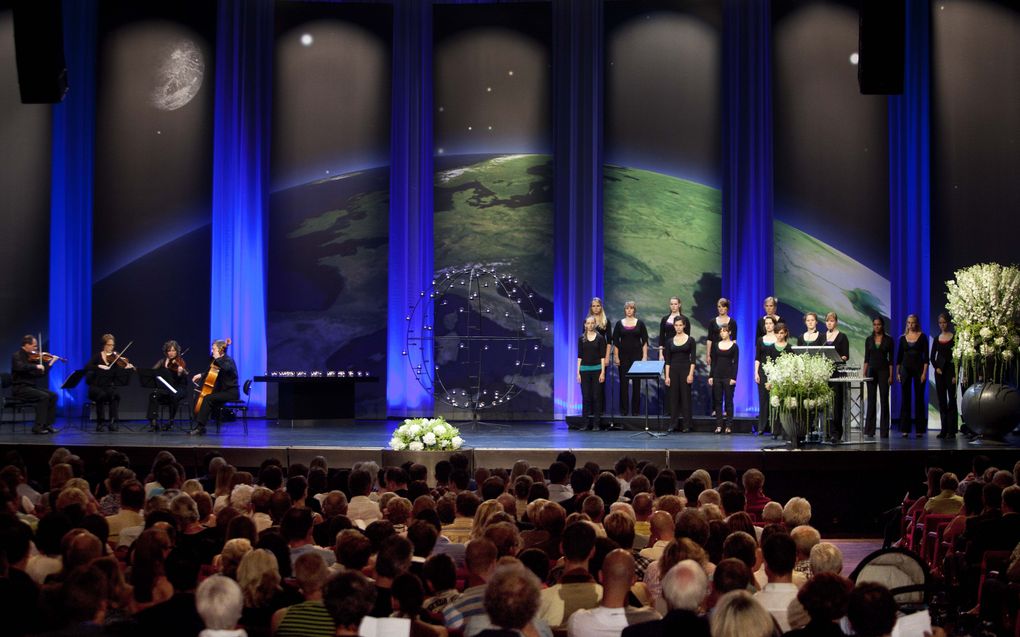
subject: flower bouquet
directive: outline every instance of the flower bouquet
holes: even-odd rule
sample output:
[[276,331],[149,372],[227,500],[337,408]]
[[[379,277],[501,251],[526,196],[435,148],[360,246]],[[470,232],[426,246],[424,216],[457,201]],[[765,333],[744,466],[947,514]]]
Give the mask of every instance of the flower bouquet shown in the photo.
[[832,390],[828,383],[834,369],[833,363],[821,355],[802,355],[785,352],[774,361],[766,361],[762,366],[768,379],[768,385],[770,393],[770,410],[773,415],[778,414],[790,439],[796,444],[805,432],[800,431],[820,413],[827,411],[833,396]]
[[394,432],[389,443],[390,448],[395,451],[451,451],[459,449],[463,446],[464,440],[460,437],[458,429],[452,426],[444,418],[416,418],[405,420]]
[[947,281],[947,309],[954,323],[956,335],[953,352],[954,360],[972,382],[980,378],[988,382],[1002,383],[1005,373],[1020,351],[1020,268],[992,263],[975,265],[955,271],[955,280]]

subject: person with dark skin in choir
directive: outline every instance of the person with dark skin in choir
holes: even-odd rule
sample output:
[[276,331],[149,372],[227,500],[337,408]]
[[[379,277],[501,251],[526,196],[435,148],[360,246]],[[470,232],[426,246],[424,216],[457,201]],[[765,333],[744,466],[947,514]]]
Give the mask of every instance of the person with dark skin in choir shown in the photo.
[[814,312],[809,312],[804,315],[805,332],[800,336],[798,336],[798,346],[819,346],[824,345],[824,336],[817,330],[818,320],[818,315]]
[[[669,395],[671,420],[671,429],[675,432],[683,432],[690,431],[693,419],[692,414],[692,394],[691,387],[694,381],[696,358],[696,342],[686,332],[686,323],[683,317],[677,317],[674,321],[674,336],[668,341],[665,356],[665,380]],[[682,415],[683,422],[678,421]]]
[[[789,333],[786,323],[780,322],[775,323],[774,332],[774,341],[769,345],[763,345],[762,352],[762,364],[767,361],[775,361],[779,356],[788,351],[789,341],[788,343]],[[766,378],[763,378],[763,384],[766,390],[766,405],[770,406],[769,398],[770,398],[771,385]],[[773,439],[777,438],[781,430],[775,423],[769,422],[769,427],[771,428]]]
[[761,366],[765,360],[766,349],[775,344],[775,320],[767,315],[763,320],[764,334],[756,340],[756,346],[754,370],[754,378],[758,388],[759,412],[757,424],[752,424],[752,435],[771,433],[771,423],[769,402],[769,393],[766,387],[767,377]]
[[[211,346],[212,365],[219,368],[213,392],[204,397],[198,413],[195,418],[195,427],[189,432],[193,435],[205,435],[208,421],[226,403],[239,400],[238,370],[234,361],[227,353],[229,342],[225,340],[215,340]],[[192,377],[193,382],[202,386],[205,374],[198,373]]]
[[868,392],[868,399],[864,434],[868,438],[874,438],[876,429],[876,410],[878,401],[880,401],[882,410],[880,436],[888,439],[890,426],[889,399],[889,391],[893,368],[893,347],[892,340],[885,332],[884,318],[876,317],[872,320],[873,334],[866,338],[862,376],[872,379],[867,382]]
[[902,437],[908,438],[913,428],[916,432],[916,438],[922,438],[927,427],[927,409],[925,399],[925,392],[927,369],[929,361],[927,336],[920,330],[918,317],[912,314],[907,317],[905,333],[900,337],[896,355],[897,380],[901,385],[901,409],[900,418]]
[[595,316],[588,316],[585,320],[585,331],[579,339],[578,344],[577,381],[581,384],[582,396],[582,415],[587,422],[585,430],[592,431],[597,420],[601,430],[603,427],[601,421],[604,393],[603,389],[608,351],[604,336],[597,331]]
[[115,346],[115,338],[110,334],[104,334],[101,339],[102,349],[86,366],[86,381],[89,387],[88,398],[96,404],[96,432],[102,432],[105,426],[113,433],[118,430],[118,421],[120,397],[118,385],[124,384],[122,375],[135,368],[131,363],[125,363],[122,367]]
[[640,411],[640,379],[628,379],[626,375],[634,362],[648,360],[649,337],[645,323],[636,317],[636,303],[628,300],[624,305],[625,317],[617,322],[613,331],[614,361],[620,372],[620,405],[621,415],[637,415]]
[[[838,329],[838,315],[834,312],[828,312],[825,321],[827,329],[825,336],[824,345],[833,346],[844,364],[849,358],[849,351],[850,347],[848,337]],[[833,390],[833,415],[830,428],[830,442],[837,444],[842,440],[844,431],[843,425],[844,397],[846,385],[841,383],[829,383]],[[837,370],[833,372],[834,377],[839,373],[838,368],[842,365],[837,365]]]
[[758,319],[756,329],[756,338],[759,339],[765,335],[765,319],[771,317],[774,325],[782,321],[782,318],[776,313],[778,304],[778,300],[773,296],[768,296],[763,300],[764,316]]
[[940,313],[937,319],[938,326],[940,330],[938,337],[933,341],[929,358],[933,370],[936,389],[936,393],[940,414],[940,432],[937,437],[941,439],[955,439],[957,431],[958,413],[956,394],[957,381],[956,374],[956,368],[953,362],[953,348],[955,335],[952,329],[948,314]]
[[716,355],[712,360],[708,383],[712,388],[713,402],[717,425],[715,429],[716,434],[722,433],[731,434],[733,422],[733,400],[736,383],[739,358],[739,349],[736,342],[731,340],[730,325],[722,325],[719,329],[719,339],[716,345]]
[[11,355],[12,395],[23,402],[33,404],[35,415],[35,423],[32,428],[32,433],[37,434],[55,433],[53,426],[56,415],[57,394],[47,389],[38,387],[38,379],[47,379],[49,370],[58,359],[52,356],[47,360],[42,357],[33,360],[32,356],[39,353],[38,339],[31,335],[24,335],[21,340],[22,346]]

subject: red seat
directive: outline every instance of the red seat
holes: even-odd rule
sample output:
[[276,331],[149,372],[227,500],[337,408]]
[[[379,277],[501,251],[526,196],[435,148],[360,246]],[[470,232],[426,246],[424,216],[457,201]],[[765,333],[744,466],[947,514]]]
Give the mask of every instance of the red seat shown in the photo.
[[930,514],[925,516],[924,525],[923,541],[920,553],[921,556],[932,569],[935,565],[936,549],[946,528],[949,524],[957,516],[954,514]]

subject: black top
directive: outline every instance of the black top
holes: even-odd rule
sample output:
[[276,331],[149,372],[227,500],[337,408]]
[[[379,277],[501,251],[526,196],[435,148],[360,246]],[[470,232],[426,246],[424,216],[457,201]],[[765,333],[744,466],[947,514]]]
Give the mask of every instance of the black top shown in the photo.
[[690,368],[694,363],[696,359],[696,344],[694,338],[688,337],[687,341],[682,345],[676,345],[672,337],[667,343],[665,353],[665,364],[670,367],[671,375],[681,375],[685,377],[690,373]]
[[756,359],[761,363],[768,361],[774,361],[782,354],[790,351],[791,346],[788,340],[783,349],[778,349],[775,343],[766,344],[759,339],[759,344]]
[[[763,316],[757,320],[756,333],[756,338],[759,339],[765,334],[765,317]],[[774,323],[778,323],[782,321],[782,318],[777,314],[773,316]]]
[[[596,319],[595,331],[604,337],[608,343],[612,339],[613,333],[612,335],[613,324],[610,318],[606,314],[606,323],[604,327],[600,326]],[[585,330],[583,323],[581,329],[581,333],[583,334]]]
[[933,341],[929,358],[932,365],[944,373],[948,371],[951,373],[954,368],[952,351],[956,335],[948,341],[943,343],[937,336]]
[[876,346],[875,342],[874,333],[866,338],[865,343],[864,362],[868,365],[869,370],[878,369],[886,370],[892,365],[893,351],[892,338],[884,334],[881,343]]
[[809,341],[804,338],[804,333],[798,334],[797,341],[798,346],[821,346],[825,345],[825,333],[819,330],[816,331],[816,336],[813,340]]
[[188,378],[187,373],[183,374],[170,369],[165,366],[166,357],[162,357],[152,365],[152,369],[157,370],[159,376],[176,388],[184,384]]
[[[707,339],[709,342],[716,343],[721,340],[720,331],[720,327],[717,321],[717,318],[713,318],[708,325],[708,334]],[[736,342],[737,337],[737,322],[731,317],[729,317],[728,327],[730,332],[730,338]],[[713,344],[713,350],[715,349]]]
[[[824,345],[830,346],[834,346],[837,353],[845,363],[849,357],[850,346],[848,337],[843,332],[839,332],[833,341],[825,340]],[[827,340],[827,335],[822,337]]]
[[237,391],[239,385],[236,365],[232,358],[224,354],[221,358],[211,360],[211,364],[217,366],[219,370],[214,388],[214,392],[224,392]]
[[[130,370],[122,367],[115,366],[105,370],[99,368],[99,365],[106,365],[101,353],[97,353],[89,362],[85,367],[86,373],[85,379],[88,386],[107,387],[118,385],[123,385],[127,384],[127,380]],[[110,361],[114,360],[111,356]]]
[[736,380],[737,376],[739,357],[739,350],[738,345],[734,342],[730,348],[724,350],[717,345],[714,348],[711,367],[710,376],[715,379],[729,379]]
[[589,341],[586,334],[582,334],[578,342],[578,357],[581,365],[601,365],[606,353],[606,341],[602,334],[597,332],[594,340]]
[[922,332],[915,342],[911,343],[907,340],[905,335],[900,336],[898,350],[896,356],[896,363],[904,371],[920,373],[929,362],[927,344],[927,336]]
[[37,367],[38,363],[29,360],[29,354],[24,350],[20,348],[12,354],[11,364],[12,386],[31,386],[33,387],[37,385],[37,379],[44,377],[51,368],[47,365],[43,364],[44,369],[40,371]]
[[612,337],[613,344],[617,349],[621,358],[634,359],[640,359],[642,356],[642,350],[644,346],[648,344],[649,340],[647,328],[643,321],[638,318],[636,324],[630,328],[626,327],[621,320],[616,323]]
[[[660,319],[660,328],[659,333],[658,346],[663,348],[664,353],[667,345],[676,334],[673,322],[670,319],[670,315],[668,314]],[[690,335],[690,320],[683,314],[681,313],[673,319],[679,318],[683,319],[685,327],[684,332]]]

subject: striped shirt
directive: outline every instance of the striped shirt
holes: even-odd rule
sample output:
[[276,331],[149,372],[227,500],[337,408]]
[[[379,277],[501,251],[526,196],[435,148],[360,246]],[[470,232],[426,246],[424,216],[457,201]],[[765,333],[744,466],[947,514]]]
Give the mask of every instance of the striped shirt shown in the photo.
[[332,637],[336,632],[336,627],[331,617],[321,601],[305,601],[289,607],[283,617],[276,633],[276,637]]
[[453,630],[463,628],[467,619],[473,616],[485,614],[484,600],[486,584],[468,588],[454,601],[446,606],[443,610],[444,621],[447,628]]

